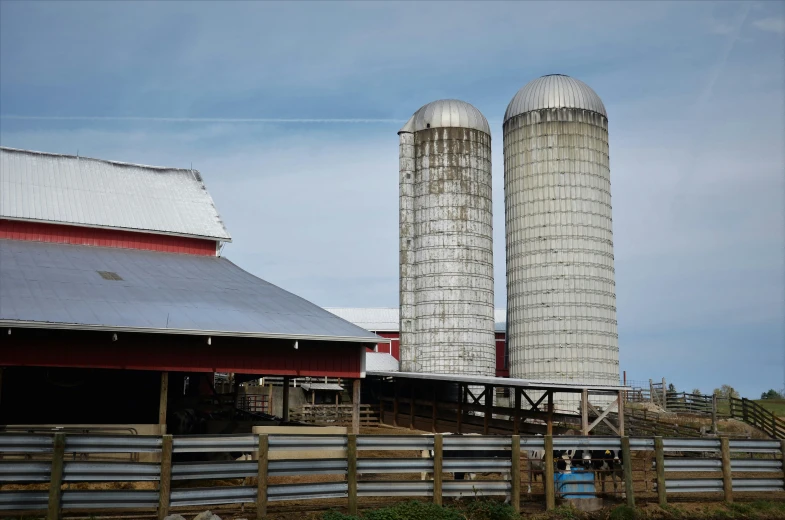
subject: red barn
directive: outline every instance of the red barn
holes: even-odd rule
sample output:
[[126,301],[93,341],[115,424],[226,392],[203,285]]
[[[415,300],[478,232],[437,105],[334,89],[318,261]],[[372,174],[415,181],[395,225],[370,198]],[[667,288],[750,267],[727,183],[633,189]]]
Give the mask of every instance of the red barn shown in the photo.
[[[389,343],[379,343],[376,347],[377,351],[391,353],[396,360],[400,360],[399,323],[399,308],[330,308],[326,310],[377,335],[390,340]],[[495,310],[496,366],[496,377],[509,377],[509,356],[506,344],[506,310]]]
[[326,376],[357,379],[363,377],[366,347],[379,342],[379,337],[241,269],[220,254],[222,244],[232,241],[198,171],[188,169],[162,168],[0,147],[0,384],[0,424],[89,423],[165,424],[167,406],[186,391],[189,374],[208,381],[214,372],[246,373],[248,379],[264,376]]

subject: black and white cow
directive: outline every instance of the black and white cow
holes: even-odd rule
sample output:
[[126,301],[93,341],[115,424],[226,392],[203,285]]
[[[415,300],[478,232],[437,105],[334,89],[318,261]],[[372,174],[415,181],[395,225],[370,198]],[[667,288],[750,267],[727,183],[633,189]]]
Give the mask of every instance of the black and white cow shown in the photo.
[[[620,450],[594,450],[591,452],[592,466],[595,473],[595,477],[599,480],[602,493],[605,493],[605,480],[609,475],[613,483],[614,493],[618,492],[618,485],[623,483],[623,463]],[[617,483],[617,477],[619,482]]]

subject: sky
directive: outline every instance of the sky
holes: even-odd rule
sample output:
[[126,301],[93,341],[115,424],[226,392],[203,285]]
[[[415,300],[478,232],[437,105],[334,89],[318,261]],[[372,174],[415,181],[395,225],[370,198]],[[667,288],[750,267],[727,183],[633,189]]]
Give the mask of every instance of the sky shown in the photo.
[[0,1],[0,145],[146,164],[199,169],[234,240],[222,253],[248,271],[324,307],[398,307],[398,129],[421,106],[436,99],[457,98],[473,104],[488,118],[493,134],[495,298],[497,308],[505,308],[502,116],[513,95],[527,82],[545,74],[564,73],[585,81],[602,97],[609,115],[610,149],[620,363],[630,381],[665,378],[679,389],[708,391],[728,383],[750,398],[785,386],[785,8],[783,2],[398,2],[20,2]]

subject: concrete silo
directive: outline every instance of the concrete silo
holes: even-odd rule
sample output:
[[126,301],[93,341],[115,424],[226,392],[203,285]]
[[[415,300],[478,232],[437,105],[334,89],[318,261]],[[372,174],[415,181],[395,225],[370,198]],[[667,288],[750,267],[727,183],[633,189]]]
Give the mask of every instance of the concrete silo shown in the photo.
[[495,375],[494,314],[493,296],[491,142],[489,126],[484,116],[470,104],[456,100],[438,100],[419,109],[399,132],[400,146],[400,340],[401,371]]
[[[585,83],[565,75],[548,75],[531,81],[516,94],[508,106],[504,119],[505,197],[508,335],[511,377],[553,381],[619,385],[618,344],[616,315],[607,115],[600,97]],[[557,406],[574,408],[579,400],[559,395]]]

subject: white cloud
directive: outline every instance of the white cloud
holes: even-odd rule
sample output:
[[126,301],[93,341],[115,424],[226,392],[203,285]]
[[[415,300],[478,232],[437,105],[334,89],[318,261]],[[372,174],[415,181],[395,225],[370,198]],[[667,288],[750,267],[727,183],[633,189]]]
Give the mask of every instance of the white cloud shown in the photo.
[[773,17],[769,17],[761,19],[751,22],[755,27],[763,31],[776,33],[781,34],[785,34],[785,19],[781,18]]

